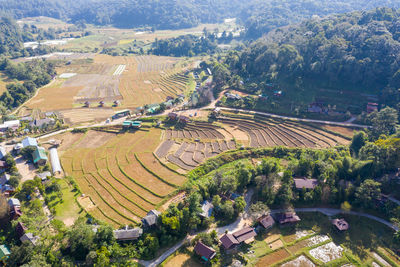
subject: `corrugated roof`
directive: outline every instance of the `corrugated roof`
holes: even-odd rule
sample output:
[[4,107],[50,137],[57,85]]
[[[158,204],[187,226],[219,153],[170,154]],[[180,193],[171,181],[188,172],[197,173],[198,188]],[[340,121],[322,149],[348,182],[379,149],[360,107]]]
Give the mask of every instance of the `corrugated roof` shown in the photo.
[[52,169],[54,174],[58,172],[62,173],[62,170],[60,162],[58,155],[57,149],[56,148],[52,148],[48,151],[50,151],[50,157]]
[[24,139],[23,139],[22,143],[23,147],[34,146],[38,146],[38,144],[35,138],[27,137]]
[[249,227],[242,229],[233,233],[233,235],[239,243],[240,243],[251,238],[255,237],[257,235],[253,228]]
[[294,178],[295,186],[297,189],[303,189],[301,188],[310,189],[314,189],[318,184],[318,180],[316,179],[298,178]]
[[200,241],[199,241],[194,248],[194,251],[199,255],[204,257],[209,260],[212,259],[215,254],[215,250],[214,249],[207,246]]
[[45,149],[41,147],[36,147],[35,152],[34,150],[32,157],[33,155],[34,163],[36,163],[40,160],[45,160],[47,161],[48,159],[46,153],[45,154]]
[[114,235],[117,240],[130,240],[139,238],[142,235],[143,231],[141,228],[133,228],[135,229],[121,230],[115,230],[113,231]]
[[6,245],[0,245],[0,259],[2,259],[10,255],[10,251]]
[[230,248],[234,245],[240,244],[239,243],[236,239],[232,234],[224,234],[220,239],[221,242],[225,249],[229,249]]

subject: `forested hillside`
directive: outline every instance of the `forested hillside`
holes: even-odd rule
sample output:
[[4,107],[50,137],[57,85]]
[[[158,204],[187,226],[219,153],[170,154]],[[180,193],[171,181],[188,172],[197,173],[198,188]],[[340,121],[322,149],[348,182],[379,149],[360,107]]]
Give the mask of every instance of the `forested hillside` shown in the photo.
[[5,17],[1,17],[3,18],[0,18],[0,54],[5,55],[9,55],[13,56],[17,54],[23,49],[22,38],[21,32],[19,28],[13,20]]
[[250,1],[247,7],[242,10],[239,17],[245,25],[247,29],[246,37],[255,39],[275,28],[299,22],[305,19],[308,19],[315,15],[320,16],[325,16],[331,14],[343,13],[358,10],[369,10],[378,7],[389,7],[400,8],[400,1],[392,0],[345,0],[315,0],[311,1],[307,0],[271,0],[267,1],[261,0],[256,0],[254,1]]
[[400,0],[332,0],[299,0],[295,1],[287,0],[251,0],[247,1],[231,0],[166,0],[162,1],[156,0],[81,0],[77,1],[57,0],[0,0],[0,11],[12,15],[17,18],[37,16],[46,16],[64,20],[79,21],[101,25],[111,24],[120,27],[130,27],[150,26],[159,29],[168,29],[192,27],[202,23],[210,23],[221,22],[224,18],[237,17],[248,28],[247,37],[256,38],[277,27],[295,23],[315,15],[320,16],[357,10],[365,10],[377,7],[400,7]]
[[241,79],[245,82],[243,86],[236,82],[237,86],[254,93],[263,91],[267,92],[267,82],[288,82],[293,85],[293,90],[300,90],[310,83],[342,90],[344,89],[380,95],[387,104],[395,104],[400,80],[400,41],[400,12],[386,8],[381,8],[368,12],[357,12],[340,15],[308,20],[298,25],[278,29],[270,33],[241,52],[232,52],[225,60],[227,69],[222,66],[216,68],[217,76],[220,81],[229,79],[232,84]]

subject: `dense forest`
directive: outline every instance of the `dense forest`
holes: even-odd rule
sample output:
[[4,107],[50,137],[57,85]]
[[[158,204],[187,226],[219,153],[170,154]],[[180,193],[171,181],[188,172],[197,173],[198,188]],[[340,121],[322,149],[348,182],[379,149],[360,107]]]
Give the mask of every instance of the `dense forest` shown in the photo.
[[22,35],[20,29],[16,23],[11,19],[6,17],[2,17],[1,19],[0,17],[0,54],[5,55],[9,55],[13,56],[19,53],[23,50]]
[[[349,88],[353,91],[357,91],[379,95],[383,103],[397,105],[397,90],[400,80],[399,52],[400,48],[400,12],[386,8],[379,8],[372,11],[348,13],[341,15],[310,19],[300,24],[282,28],[273,31],[241,52],[232,52],[226,57],[224,65],[217,64],[214,71],[217,83],[229,80],[229,84],[252,93],[267,92],[268,82],[290,81],[294,86],[293,90],[298,90],[305,87],[306,83],[310,82],[338,89]],[[244,81],[244,85],[238,81]]]
[[23,1],[13,0],[0,0],[0,11],[18,18],[34,16],[46,16],[75,22],[83,20],[88,23],[100,25],[111,24],[120,27],[131,27],[150,26],[160,29],[184,28],[195,26],[201,23],[211,23],[220,22],[225,18],[238,17],[248,29],[247,37],[256,38],[277,27],[295,23],[315,15],[323,16],[328,14],[370,9],[380,6],[400,8],[400,2],[395,0],[376,0],[372,1],[366,0],[337,0],[333,1],[325,0],[301,0],[295,1],[285,0],[281,1],[273,0],[252,0],[248,1],[228,0],[167,0],[163,1],[153,0],[83,0],[77,1],[55,0],[27,0]]
[[0,97],[0,112],[4,114],[8,110],[18,107],[32,96],[36,90],[36,89],[49,83],[54,75],[56,74],[55,69],[53,64],[42,60],[35,60],[24,63],[15,63],[3,57],[0,62],[0,71],[6,74],[8,78],[18,82],[7,84],[7,90]]

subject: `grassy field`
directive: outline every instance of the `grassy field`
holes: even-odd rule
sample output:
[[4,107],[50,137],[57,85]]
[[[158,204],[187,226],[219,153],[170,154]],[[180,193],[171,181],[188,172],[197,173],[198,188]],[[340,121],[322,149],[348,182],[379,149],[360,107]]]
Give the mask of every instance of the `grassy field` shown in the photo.
[[157,129],[151,129],[147,131],[141,130],[136,132],[115,135],[94,131],[90,131],[62,154],[61,160],[65,172],[76,180],[82,192],[90,198],[101,212],[94,216],[111,224],[118,225],[137,223],[150,210],[158,207],[170,198],[185,181],[185,177],[171,171],[159,163],[154,157],[152,153],[160,142],[161,130]]

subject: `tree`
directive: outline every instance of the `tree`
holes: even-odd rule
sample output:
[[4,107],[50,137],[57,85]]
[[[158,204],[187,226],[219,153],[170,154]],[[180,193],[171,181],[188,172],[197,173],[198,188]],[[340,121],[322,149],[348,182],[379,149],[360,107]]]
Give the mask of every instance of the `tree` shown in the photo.
[[249,214],[253,220],[255,220],[264,215],[265,215],[269,214],[270,210],[269,207],[262,202],[259,201],[251,205],[249,209]]
[[87,255],[95,246],[94,241],[94,232],[91,226],[86,224],[79,220],[67,233],[68,243],[70,248],[71,254],[75,259],[80,260],[85,260]]
[[398,122],[398,115],[397,110],[389,107],[386,107],[380,111],[372,114],[372,118],[371,120],[373,128],[372,127],[371,133],[374,138],[377,139],[382,135],[391,135],[395,133],[396,131],[396,125]]
[[381,193],[380,187],[381,185],[380,183],[375,181],[371,179],[367,179],[358,187],[355,193],[356,201],[362,206],[366,208],[370,208],[372,207],[374,202],[373,201],[379,198]]
[[98,245],[98,246],[103,245],[110,245],[114,243],[115,242],[115,238],[113,232],[113,228],[109,225],[103,225],[98,228],[96,233],[94,237],[94,243]]
[[5,226],[7,221],[8,221],[8,208],[7,199],[4,194],[0,194],[0,228],[1,230],[2,226]]
[[235,199],[234,209],[236,214],[239,214],[244,211],[245,208],[247,204],[243,196],[240,196]]
[[350,145],[350,149],[355,156],[358,156],[358,154],[361,148],[365,145],[367,141],[367,137],[366,133],[361,131],[362,132],[358,132],[353,136],[352,141]]

